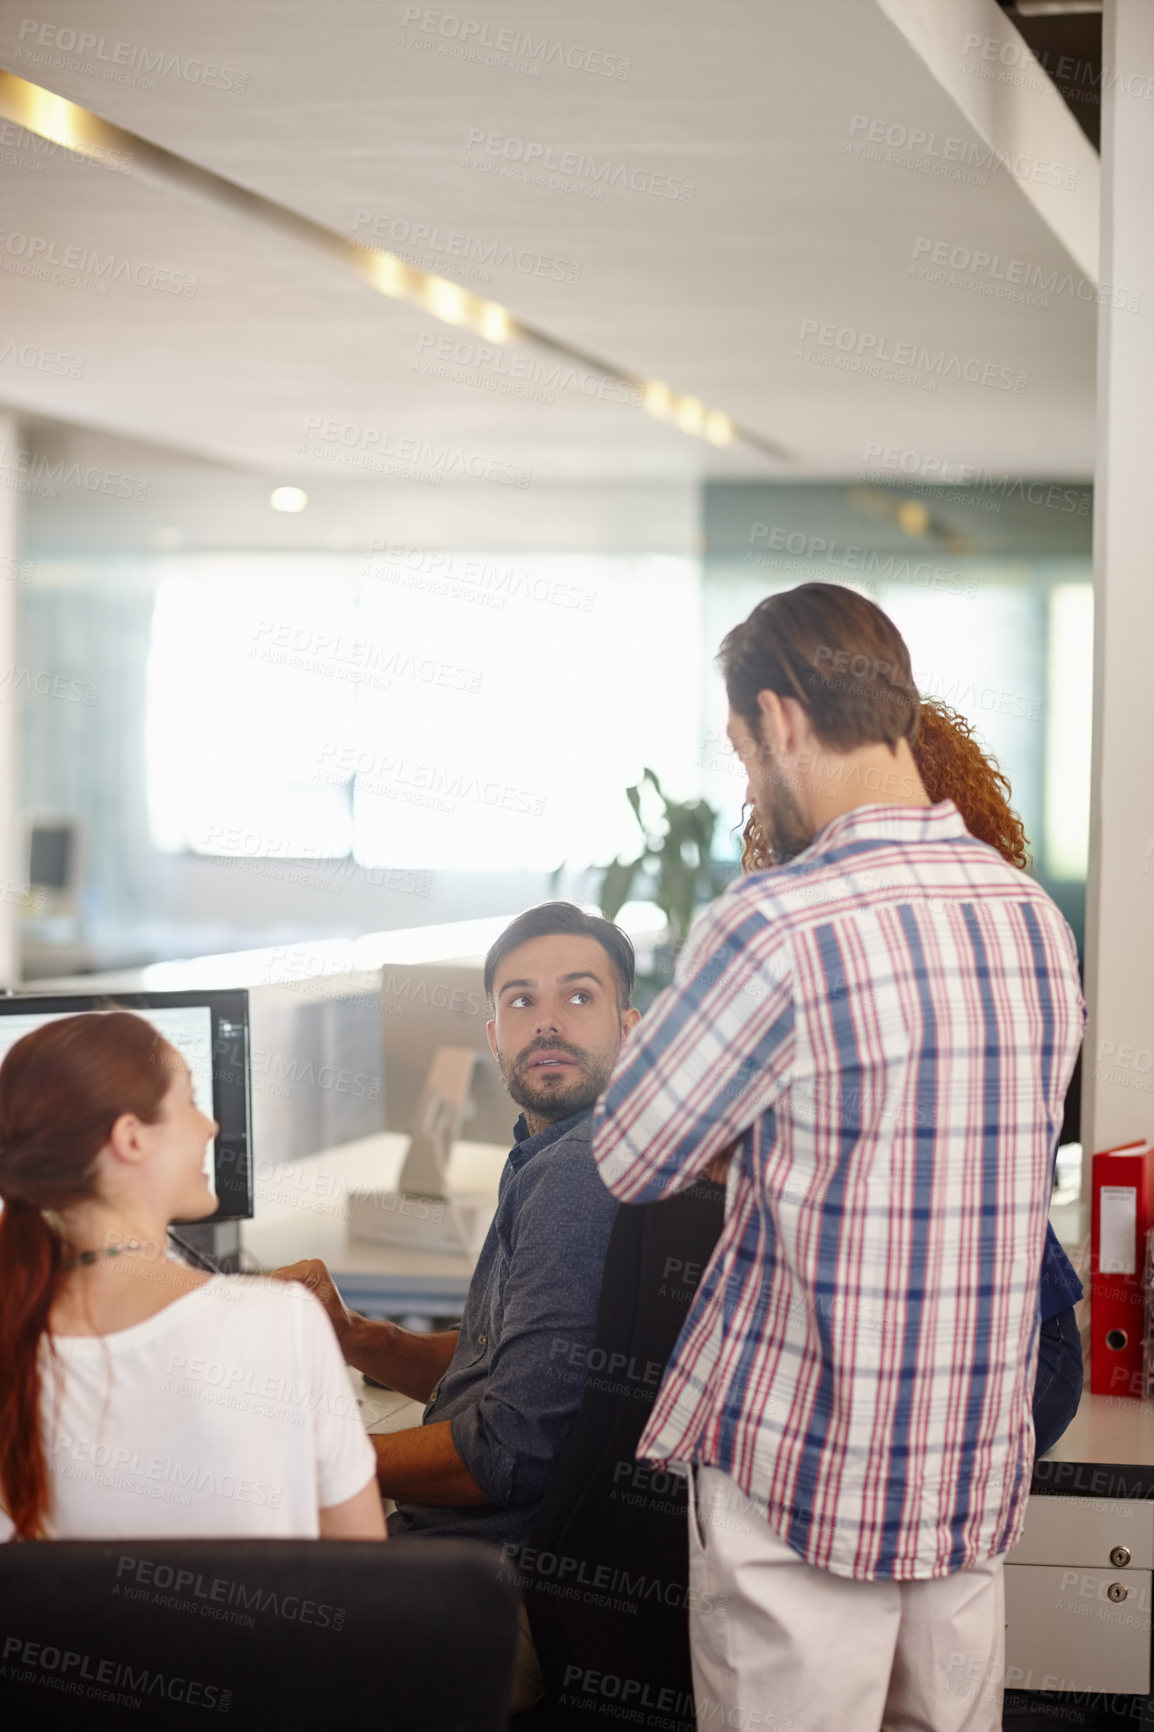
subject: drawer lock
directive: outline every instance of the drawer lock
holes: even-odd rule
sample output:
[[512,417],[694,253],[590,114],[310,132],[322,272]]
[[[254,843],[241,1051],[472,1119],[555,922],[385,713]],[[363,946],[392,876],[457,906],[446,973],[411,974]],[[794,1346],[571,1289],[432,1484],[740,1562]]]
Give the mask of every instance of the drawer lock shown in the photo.
[[1129,1548],[1123,1545],[1119,1545],[1112,1548],[1109,1555],[1110,1564],[1117,1568],[1123,1568],[1131,1562],[1131,1552]]
[[1116,1604],[1125,1601],[1128,1596],[1128,1590],[1124,1585],[1118,1582],[1112,1582],[1107,1589],[1107,1597],[1111,1602]]

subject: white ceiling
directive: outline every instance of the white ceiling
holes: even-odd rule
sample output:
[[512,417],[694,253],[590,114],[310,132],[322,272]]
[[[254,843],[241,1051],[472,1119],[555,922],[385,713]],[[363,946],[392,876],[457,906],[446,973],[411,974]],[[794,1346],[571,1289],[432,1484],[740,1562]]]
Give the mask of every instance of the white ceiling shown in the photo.
[[[580,267],[576,283],[496,267],[483,285],[425,246],[416,260],[506,304],[515,315],[630,372],[665,379],[791,452],[788,467],[734,447],[720,452],[629,407],[588,401],[570,388],[549,405],[421,374],[414,366],[450,328],[383,296],[312,253],[207,203],[44,150],[6,126],[0,146],[3,229],[197,278],[194,297],[113,281],[105,296],[16,274],[0,239],[3,333],[83,359],[78,380],[0,360],[0,400],[19,410],[280,481],[378,491],[335,440],[323,459],[302,448],[310,418],[391,438],[435,440],[471,466],[513,464],[531,473],[527,489],[479,480],[467,486],[488,520],[539,510],[558,485],[628,483],[657,490],[704,476],[856,475],[868,444],[888,444],[995,471],[1085,477],[1093,463],[1094,306],[1067,292],[1044,310],[911,275],[918,236],[1066,272],[1071,259],[1020,184],[996,167],[981,186],[860,158],[848,150],[853,115],[982,144],[963,112],[873,0],[644,0],[504,5],[462,0],[459,14],[428,12],[630,61],[621,79],[548,62],[536,78],[435,53],[445,39],[405,21],[417,8],[368,0],[199,0],[195,7],[159,0],[53,0],[50,25],[13,6],[0,23],[0,63],[144,138],[350,236],[359,211],[560,258]],[[802,321],[815,320],[1026,373],[1020,395],[944,377],[933,392],[821,366],[798,356]],[[694,181],[692,203],[610,186],[601,201],[475,171],[468,161],[502,161],[467,147],[474,132],[608,158],[633,170]],[[118,44],[246,74],[243,93],[163,71],[151,91],[84,69]],[[103,49],[61,52],[68,29],[98,35]],[[430,516],[445,494],[420,486]],[[1071,118],[1070,152],[1089,151]]]

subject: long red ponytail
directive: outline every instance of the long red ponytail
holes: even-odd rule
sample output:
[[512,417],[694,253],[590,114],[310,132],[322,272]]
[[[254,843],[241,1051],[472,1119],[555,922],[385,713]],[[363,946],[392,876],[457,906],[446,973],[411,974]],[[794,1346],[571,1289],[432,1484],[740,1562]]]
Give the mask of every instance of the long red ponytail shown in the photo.
[[52,1500],[41,1416],[40,1341],[51,1338],[49,1322],[63,1270],[65,1244],[45,1214],[94,1197],[96,1161],[116,1121],[125,1112],[155,1124],[172,1079],[171,1050],[153,1026],[129,1012],[111,1011],[60,1018],[25,1036],[13,1046],[0,1066],[0,1249],[0,1500],[20,1539],[42,1537]]

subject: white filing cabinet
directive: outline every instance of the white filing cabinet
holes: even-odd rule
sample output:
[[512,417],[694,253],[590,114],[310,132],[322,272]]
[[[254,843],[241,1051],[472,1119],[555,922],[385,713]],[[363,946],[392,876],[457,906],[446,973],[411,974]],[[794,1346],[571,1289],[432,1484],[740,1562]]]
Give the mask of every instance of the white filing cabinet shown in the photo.
[[1149,1694],[1151,1686],[1151,1591],[1154,1580],[1154,1502],[1058,1496],[1034,1496],[1029,1500],[1023,1540],[1006,1558],[1006,1689]]

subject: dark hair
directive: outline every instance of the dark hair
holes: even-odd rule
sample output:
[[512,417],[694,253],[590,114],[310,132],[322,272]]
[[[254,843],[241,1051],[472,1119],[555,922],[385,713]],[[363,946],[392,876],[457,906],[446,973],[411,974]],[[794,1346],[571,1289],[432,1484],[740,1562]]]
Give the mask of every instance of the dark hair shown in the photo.
[[621,928],[603,917],[587,914],[573,903],[554,901],[536,905],[515,918],[490,948],[484,964],[484,988],[487,999],[492,1007],[495,971],[504,957],[521,945],[536,938],[557,935],[571,935],[591,938],[603,948],[612,964],[617,980],[619,1005],[624,1010],[630,1006],[635,978],[635,957],[632,942]]
[[38,1352],[41,1337],[47,1334],[51,1348],[50,1314],[59,1289],[65,1245],[42,1211],[61,1209],[94,1196],[95,1162],[117,1119],[126,1112],[155,1124],[172,1080],[172,1049],[152,1025],[127,1011],[71,1015],[44,1025],[15,1042],[0,1066],[0,1280],[0,1498],[19,1539],[40,1537],[51,1499],[41,1424]]
[[[971,835],[995,848],[1009,864],[1023,870],[1029,866],[1028,844],[1020,817],[1009,805],[1011,786],[994,759],[983,751],[967,718],[938,699],[922,701],[918,739],[913,748],[914,763],[931,803],[952,799]],[[745,873],[766,869],[774,864],[772,845],[751,811],[742,831],[741,869]]]
[[757,693],[768,689],[801,703],[819,740],[833,750],[846,751],[868,743],[883,742],[892,748],[903,738],[913,744],[918,735],[919,697],[913,681],[908,649],[892,621],[871,600],[844,586],[811,582],[767,598],[725,636],[718,655],[731,708],[761,737]]

